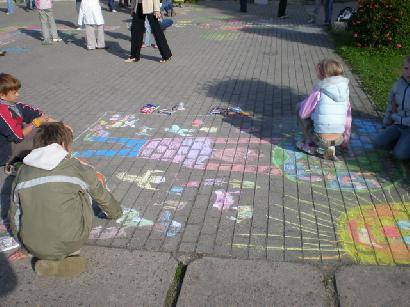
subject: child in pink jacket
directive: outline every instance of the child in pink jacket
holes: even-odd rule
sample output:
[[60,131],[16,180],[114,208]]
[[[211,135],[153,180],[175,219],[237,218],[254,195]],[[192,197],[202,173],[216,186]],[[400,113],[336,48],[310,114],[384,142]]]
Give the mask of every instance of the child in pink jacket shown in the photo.
[[[52,0],[35,0],[35,4],[37,9],[39,13],[43,37],[42,45],[50,45],[54,42],[58,42],[63,41],[58,35],[53,12],[52,8],[53,4]],[[50,40],[50,31],[52,38]]]

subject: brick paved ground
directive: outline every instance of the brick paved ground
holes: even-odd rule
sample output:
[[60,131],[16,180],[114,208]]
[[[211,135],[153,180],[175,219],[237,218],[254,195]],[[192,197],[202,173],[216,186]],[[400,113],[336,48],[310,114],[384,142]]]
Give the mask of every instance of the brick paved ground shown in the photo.
[[[299,136],[294,109],[297,103],[310,91],[315,80],[314,64],[324,57],[335,57],[332,43],[322,28],[309,25],[303,7],[289,4],[290,20],[271,19],[272,7],[250,5],[248,14],[238,14],[238,3],[222,1],[206,1],[178,9],[174,26],[165,32],[175,58],[169,64],[159,64],[159,51],[143,48],[144,59],[140,63],[124,64],[129,47],[128,15],[124,12],[113,14],[104,11],[107,27],[106,38],[109,51],[86,51],[81,31],[74,31],[75,9],[72,3],[56,3],[56,14],[64,43],[42,47],[39,37],[37,13],[20,11],[15,15],[0,19],[0,47],[9,48],[9,54],[0,60],[1,70],[13,73],[23,81],[22,98],[71,124],[76,132],[75,150],[78,157],[95,165],[107,177],[108,185],[125,209],[125,217],[116,221],[97,220],[89,244],[143,250],[207,254],[226,257],[255,258],[290,261],[337,262],[349,263],[356,260],[362,263],[381,264],[410,264],[409,195],[405,167],[385,154],[372,149],[371,140],[379,128],[377,116],[368,98],[348,69],[346,74],[351,80],[351,98],[354,111],[353,133],[348,153],[339,153],[340,161],[331,162],[297,152],[294,145]],[[141,115],[138,111],[143,104],[154,103],[168,109],[183,101],[186,109],[170,115]],[[249,118],[208,115],[209,109],[215,106],[239,106],[253,115]]]

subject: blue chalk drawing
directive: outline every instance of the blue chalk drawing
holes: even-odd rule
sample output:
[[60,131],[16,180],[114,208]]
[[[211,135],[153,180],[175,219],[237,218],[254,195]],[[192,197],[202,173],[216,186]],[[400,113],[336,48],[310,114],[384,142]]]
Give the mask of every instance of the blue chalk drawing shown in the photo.
[[87,150],[76,152],[73,155],[76,157],[90,158],[91,157],[112,157],[116,156],[127,157],[138,157],[140,153],[140,150],[143,145],[147,143],[147,140],[143,139],[136,139],[116,137],[90,136],[87,140],[90,141],[104,143],[112,143],[116,144],[123,145],[128,148],[125,148],[116,150],[112,149],[106,150]]

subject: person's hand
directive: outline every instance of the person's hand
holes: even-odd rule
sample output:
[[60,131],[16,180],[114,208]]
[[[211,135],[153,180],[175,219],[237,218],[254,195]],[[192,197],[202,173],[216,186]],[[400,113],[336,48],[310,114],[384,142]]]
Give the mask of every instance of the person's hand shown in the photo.
[[157,19],[161,19],[161,13],[157,11],[156,11],[153,13],[154,15]]

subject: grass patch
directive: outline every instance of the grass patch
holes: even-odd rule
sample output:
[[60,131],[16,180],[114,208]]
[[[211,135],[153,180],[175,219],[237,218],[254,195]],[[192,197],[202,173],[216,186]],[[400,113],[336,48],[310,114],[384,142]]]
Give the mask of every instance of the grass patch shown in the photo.
[[404,49],[381,49],[359,48],[355,47],[351,33],[346,31],[330,31],[331,36],[336,46],[336,51],[350,66],[352,70],[360,79],[365,92],[370,95],[376,107],[380,111],[384,111],[387,101],[387,97],[394,82],[398,79],[401,74],[401,70],[403,62],[403,58],[406,54],[410,54],[410,48]]
[[168,290],[167,293],[164,304],[165,307],[172,307],[176,306],[179,295],[182,285],[184,277],[186,272],[187,266],[182,263],[178,263],[174,277],[173,281]]

